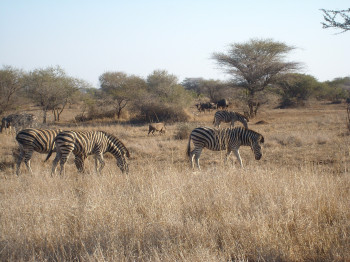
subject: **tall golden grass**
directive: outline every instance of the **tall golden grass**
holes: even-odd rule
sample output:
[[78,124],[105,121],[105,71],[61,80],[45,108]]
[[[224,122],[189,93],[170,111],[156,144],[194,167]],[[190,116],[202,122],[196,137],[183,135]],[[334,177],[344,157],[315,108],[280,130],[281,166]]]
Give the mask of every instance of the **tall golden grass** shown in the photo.
[[[124,176],[117,167],[113,156],[106,155],[106,166],[101,174],[94,174],[94,160],[88,158],[86,174],[79,174],[71,160],[66,166],[66,176],[50,176],[51,163],[43,163],[44,155],[35,154],[32,161],[33,175],[27,174],[23,166],[21,176],[17,177],[11,164],[3,165],[0,174],[0,261],[259,261],[350,261],[350,187],[349,164],[350,137],[346,130],[346,110],[340,105],[319,105],[307,109],[266,110],[250,122],[250,128],[264,135],[263,159],[257,162],[249,148],[241,148],[241,154],[245,167],[240,169],[237,162],[224,164],[224,152],[203,151],[201,158],[202,171],[190,169],[188,160],[185,156],[187,140],[175,139],[177,131],[183,124],[168,125],[166,135],[147,136],[148,126],[115,125],[79,128],[93,130],[101,129],[117,135],[131,151],[130,173]],[[0,139],[0,163],[12,163],[12,148],[16,147],[14,136],[1,134]],[[203,125],[212,126],[212,113],[199,115],[190,125],[196,126]],[[260,120],[267,121],[264,125],[253,124]]]

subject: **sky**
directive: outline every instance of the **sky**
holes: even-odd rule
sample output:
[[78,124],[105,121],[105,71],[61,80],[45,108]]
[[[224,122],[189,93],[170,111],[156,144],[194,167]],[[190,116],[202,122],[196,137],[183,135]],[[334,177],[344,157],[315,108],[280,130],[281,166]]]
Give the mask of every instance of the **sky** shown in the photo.
[[155,70],[165,70],[178,77],[179,83],[186,78],[201,77],[205,79],[226,80],[230,78],[216,63],[211,57],[214,52],[227,52],[231,43],[246,43],[252,39],[271,39],[297,48],[286,56],[286,61],[301,62],[304,68],[299,73],[310,74],[320,81],[334,80],[334,78],[350,76],[350,31],[339,34],[340,30],[322,28],[323,14],[320,9],[344,10],[350,7],[350,0],[272,0],[268,1],[248,0],[243,1],[229,0],[130,0],[126,1],[116,0],[0,0],[0,66],[10,66],[27,71],[55,66],[59,66],[70,76],[85,80],[95,87],[99,87],[99,76],[106,72],[123,72],[129,75],[135,75],[145,78]]

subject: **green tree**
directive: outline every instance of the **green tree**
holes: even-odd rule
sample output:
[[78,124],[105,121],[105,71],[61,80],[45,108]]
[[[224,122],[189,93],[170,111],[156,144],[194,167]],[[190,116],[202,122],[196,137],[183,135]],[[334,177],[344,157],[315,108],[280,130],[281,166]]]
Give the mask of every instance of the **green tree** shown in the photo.
[[205,94],[210,100],[210,101],[215,103],[220,100],[224,98],[225,98],[225,92],[227,88],[229,85],[226,83],[219,80],[210,79],[208,80],[204,80],[202,81],[200,86],[203,94]]
[[178,78],[174,75],[170,74],[165,70],[154,70],[151,74],[147,76],[147,81],[146,79],[149,94],[153,97],[153,99],[158,101],[158,102],[174,104],[183,107],[187,106],[189,102],[192,98],[190,93],[186,91],[184,87],[178,83]]
[[146,88],[146,82],[141,78],[137,76],[132,75],[128,76],[128,75],[122,72],[107,72],[103,74],[99,77],[101,89],[107,96],[107,100],[109,101],[116,111],[117,117],[119,119],[121,115],[123,109],[128,105],[130,101],[134,100],[143,93]]
[[147,91],[134,105],[134,109],[139,112],[138,116],[138,120],[147,121],[185,121],[188,117],[184,110],[192,101],[192,93],[186,90],[182,85],[178,84],[178,78],[164,70],[155,70],[149,75],[148,75],[146,80],[147,86]]
[[26,81],[26,85],[29,90],[29,93],[34,102],[38,104],[41,108],[43,112],[43,123],[47,123],[47,112],[51,110],[53,111],[56,121],[59,121],[59,117],[69,100],[78,89],[81,83],[81,81],[67,76],[63,69],[57,66],[58,67],[49,67],[45,69],[37,69],[29,73],[29,75]]
[[273,84],[279,79],[282,74],[289,73],[299,68],[299,63],[293,62],[285,62],[285,55],[287,54],[295,48],[280,42],[276,42],[269,39],[258,40],[254,39],[244,43],[237,43],[231,44],[229,50],[225,53],[214,53],[212,57],[228,74],[232,75],[234,82],[234,87],[244,88],[246,96],[246,102],[249,109],[249,115],[251,116],[255,115],[260,104],[258,100],[257,94],[262,91],[268,86]]
[[14,107],[16,99],[15,99],[20,90],[23,89],[24,85],[24,78],[25,74],[22,70],[16,69],[10,66],[3,66],[3,67],[0,71],[0,115]]
[[312,95],[313,95],[320,84],[313,76],[301,74],[295,74],[290,74],[284,75],[282,79],[276,82],[276,84],[279,88],[278,93],[282,96],[282,101],[280,106],[283,108],[293,106],[303,105],[304,101],[306,101]]
[[341,99],[346,99],[350,97],[350,77],[345,77],[341,78],[335,78],[335,79],[331,81],[327,81],[324,83],[326,87],[323,91],[323,99],[327,99],[333,102],[341,102]]
[[201,95],[202,92],[201,87],[201,83],[205,80],[202,78],[185,78],[181,84],[187,90],[192,91],[196,93],[197,97]]

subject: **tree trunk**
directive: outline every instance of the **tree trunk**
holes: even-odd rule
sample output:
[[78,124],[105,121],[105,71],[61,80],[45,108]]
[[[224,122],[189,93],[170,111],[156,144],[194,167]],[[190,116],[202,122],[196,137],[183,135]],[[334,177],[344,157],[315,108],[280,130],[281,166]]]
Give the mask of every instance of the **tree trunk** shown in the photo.
[[118,108],[117,113],[117,118],[119,121],[121,114],[122,108]]
[[47,120],[47,109],[43,109],[43,124],[46,124]]

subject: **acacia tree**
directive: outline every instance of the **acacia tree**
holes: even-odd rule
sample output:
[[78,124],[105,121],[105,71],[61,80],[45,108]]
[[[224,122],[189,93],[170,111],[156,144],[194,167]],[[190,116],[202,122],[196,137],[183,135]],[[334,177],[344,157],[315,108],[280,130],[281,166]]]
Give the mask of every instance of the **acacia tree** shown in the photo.
[[16,69],[10,66],[4,66],[0,71],[0,114],[4,113],[5,112],[10,109],[15,104],[14,102],[16,94],[24,87],[24,73],[22,70]]
[[272,41],[271,39],[267,39],[259,40],[253,39],[247,42],[231,44],[229,50],[225,53],[214,53],[212,57],[227,73],[232,75],[234,82],[233,87],[243,88],[245,91],[246,102],[249,109],[248,115],[251,117],[255,115],[260,105],[259,99],[257,95],[260,92],[270,85],[274,84],[280,77],[283,74],[291,72],[299,68],[299,63],[293,62],[285,62],[285,55],[287,54],[295,48],[284,43]]
[[28,89],[31,97],[41,108],[43,112],[43,123],[47,123],[47,112],[51,110],[56,113],[56,120],[59,120],[59,116],[62,112],[69,99],[77,90],[79,81],[73,78],[67,76],[63,69],[59,67],[49,67],[45,69],[37,69],[29,73],[26,83]]
[[343,30],[341,33],[350,30],[350,15],[349,17],[350,12],[350,8],[346,10],[330,10],[320,9],[323,11],[324,15],[323,15],[325,22],[322,22],[323,28],[337,28]]

